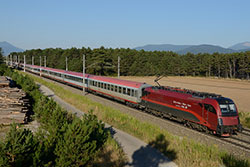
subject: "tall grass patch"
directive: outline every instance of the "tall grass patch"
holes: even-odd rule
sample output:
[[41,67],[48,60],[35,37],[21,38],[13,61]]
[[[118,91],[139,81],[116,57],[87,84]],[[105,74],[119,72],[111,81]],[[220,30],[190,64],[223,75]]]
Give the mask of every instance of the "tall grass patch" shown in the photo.
[[239,112],[239,115],[241,123],[243,126],[244,127],[250,128],[250,112]]

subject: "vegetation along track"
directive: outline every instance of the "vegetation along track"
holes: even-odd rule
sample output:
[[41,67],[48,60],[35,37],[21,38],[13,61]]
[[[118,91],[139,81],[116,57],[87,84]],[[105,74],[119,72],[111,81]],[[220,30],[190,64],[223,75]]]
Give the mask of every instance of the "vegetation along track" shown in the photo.
[[[231,136],[231,138],[227,138],[219,137],[194,130],[184,126],[182,124],[167,119],[163,119],[134,108],[132,108],[118,102],[110,100],[106,98],[97,95],[91,94],[87,94],[87,97],[95,101],[103,104],[120,110],[121,112],[129,114],[133,116],[142,121],[146,121],[155,124],[164,129],[175,135],[180,136],[180,138],[185,137],[199,142],[204,144],[213,145],[217,145],[221,149],[227,150],[229,152],[237,156],[243,156],[250,159],[250,143],[249,145],[250,137],[250,130],[244,128],[243,132],[236,135]],[[82,90],[77,88],[72,87],[49,79],[43,78],[47,81],[55,83],[77,94],[82,94]]]

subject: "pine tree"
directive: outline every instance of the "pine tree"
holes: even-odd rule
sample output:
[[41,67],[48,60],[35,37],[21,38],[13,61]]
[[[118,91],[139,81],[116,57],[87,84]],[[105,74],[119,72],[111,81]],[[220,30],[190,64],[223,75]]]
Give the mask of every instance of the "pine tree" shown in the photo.
[[9,167],[10,165],[7,157],[4,150],[4,142],[3,144],[0,140],[0,167]]
[[56,166],[65,167],[75,166],[76,167],[85,166],[91,162],[91,161],[95,156],[98,150],[102,147],[105,142],[107,138],[106,132],[105,132],[104,128],[104,124],[103,124],[97,120],[96,116],[92,115],[85,115],[82,120],[78,119],[79,118],[74,119],[73,123],[68,125],[62,139],[58,141],[58,143],[55,152],[55,153],[57,157],[56,162]]
[[[36,148],[38,143],[34,137],[31,131],[26,129],[19,129],[19,128],[17,124],[12,124],[11,128],[7,135],[3,146],[2,147],[1,154],[4,154],[7,158],[11,166],[19,167],[24,166],[28,167],[29,166],[33,166],[33,156],[35,153]],[[6,164],[6,158],[2,158],[2,159]]]
[[4,62],[3,51],[2,53],[2,48],[0,48],[0,64]]

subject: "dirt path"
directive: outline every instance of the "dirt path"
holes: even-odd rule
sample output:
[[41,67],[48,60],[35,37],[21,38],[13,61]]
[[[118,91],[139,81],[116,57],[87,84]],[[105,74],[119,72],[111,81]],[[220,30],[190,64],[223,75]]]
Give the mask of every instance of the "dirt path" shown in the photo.
[[[228,97],[234,100],[238,108],[241,112],[250,112],[249,106],[250,104],[250,82],[248,81],[235,80],[225,79],[201,78],[203,77],[164,77],[158,82],[162,85],[166,86],[179,87],[199,91],[213,93],[220,94],[225,97]],[[145,82],[149,84],[156,85],[154,81],[156,77],[121,77],[121,79],[130,80],[134,81]]]

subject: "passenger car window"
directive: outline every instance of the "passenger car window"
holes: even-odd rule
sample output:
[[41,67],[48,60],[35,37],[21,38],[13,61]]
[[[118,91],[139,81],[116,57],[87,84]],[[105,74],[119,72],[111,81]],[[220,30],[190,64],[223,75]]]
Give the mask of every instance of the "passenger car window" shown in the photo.
[[127,95],[130,95],[131,88],[130,90],[128,87],[127,91]]
[[132,88],[132,92],[131,96],[134,96],[134,90]]
[[126,94],[126,88],[123,88],[123,94]]

